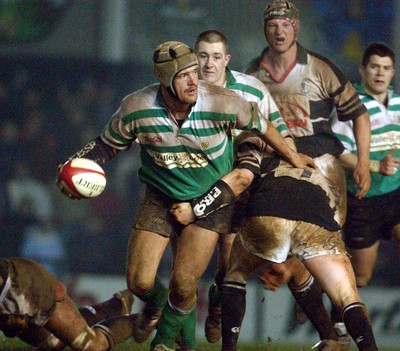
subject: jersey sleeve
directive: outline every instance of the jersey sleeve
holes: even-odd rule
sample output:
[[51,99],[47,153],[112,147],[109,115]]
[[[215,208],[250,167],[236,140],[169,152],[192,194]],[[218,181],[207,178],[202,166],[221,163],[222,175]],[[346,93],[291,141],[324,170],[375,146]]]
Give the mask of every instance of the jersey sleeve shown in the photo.
[[347,154],[352,152],[355,153],[357,147],[355,137],[353,131],[353,121],[339,121],[337,114],[335,112],[332,119],[332,129],[335,134],[344,146],[344,150],[342,154]]
[[236,118],[236,128],[238,129],[252,131],[257,131],[263,134],[266,133],[268,127],[266,118],[261,112],[256,102],[249,102],[243,98],[239,97],[238,98],[239,101],[237,103],[238,108],[238,112]]
[[261,176],[261,171],[262,153],[266,146],[265,142],[257,136],[249,135],[248,136],[242,135],[241,137],[241,141],[238,142],[237,149],[237,160],[236,158],[238,168],[244,168],[249,170],[256,175]]
[[267,88],[265,88],[263,92],[264,94],[263,98],[259,101],[259,108],[262,115],[272,123],[282,136],[282,137],[286,137],[291,135],[289,130],[276,104],[272,97]]
[[337,112],[338,121],[347,121],[355,119],[366,112],[366,108],[361,101],[357,92],[353,85],[345,76],[339,68],[330,61],[319,56],[316,56],[321,60],[316,60],[316,65],[321,69],[317,70],[319,73],[319,78],[323,85],[325,91],[333,102]]
[[127,150],[136,139],[136,136],[134,132],[134,123],[135,125],[134,113],[130,111],[130,102],[128,98],[125,98],[116,112],[112,116],[109,122],[106,126],[102,132],[101,137],[104,142],[110,146],[118,150]]

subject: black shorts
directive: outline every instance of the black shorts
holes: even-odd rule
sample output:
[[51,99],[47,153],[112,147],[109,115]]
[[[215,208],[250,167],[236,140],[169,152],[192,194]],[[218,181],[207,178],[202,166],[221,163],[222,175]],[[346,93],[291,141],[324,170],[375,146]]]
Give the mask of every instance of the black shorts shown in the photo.
[[391,237],[391,230],[395,225],[400,223],[400,188],[392,192],[384,195],[368,198],[358,199],[352,194],[348,193],[347,219],[343,227],[345,244],[351,249],[361,249],[370,247],[379,240],[389,240]]

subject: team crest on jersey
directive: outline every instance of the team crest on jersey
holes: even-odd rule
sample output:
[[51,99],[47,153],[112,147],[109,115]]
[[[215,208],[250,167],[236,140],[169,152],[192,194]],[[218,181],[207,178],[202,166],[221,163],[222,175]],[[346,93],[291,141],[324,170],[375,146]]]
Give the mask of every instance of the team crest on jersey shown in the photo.
[[210,144],[210,142],[208,141],[204,141],[202,142],[201,142],[200,146],[202,150],[205,150],[209,148]]
[[310,91],[310,79],[306,78],[304,79],[303,79],[300,86],[300,90],[301,94],[306,95],[308,95]]

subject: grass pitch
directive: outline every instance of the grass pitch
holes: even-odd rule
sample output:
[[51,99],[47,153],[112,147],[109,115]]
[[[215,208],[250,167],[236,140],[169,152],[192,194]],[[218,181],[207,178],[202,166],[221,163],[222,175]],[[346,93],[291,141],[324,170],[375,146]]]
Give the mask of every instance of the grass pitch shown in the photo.
[[[304,346],[295,345],[291,345],[284,346],[284,345],[271,342],[267,342],[260,344],[252,344],[242,345],[239,343],[238,351],[302,351],[311,350],[311,345]],[[1,335],[0,338],[0,351],[23,351],[38,350],[31,347],[16,338],[7,338]],[[148,342],[141,344],[137,344],[129,340],[124,343],[118,345],[112,350],[119,351],[147,351],[151,348]],[[206,343],[199,343],[198,351],[220,351],[221,343],[211,344],[204,342]],[[380,348],[380,351],[398,351],[398,349],[392,348]],[[358,350],[353,346],[352,351]]]
[[[269,343],[265,343],[263,344],[241,345],[238,347],[238,351],[300,351],[310,350],[310,347],[288,346],[282,346],[277,344]],[[38,350],[20,341],[16,338],[11,339],[3,337],[0,338],[0,351],[23,351]],[[150,343],[137,344],[129,340],[124,343],[118,345],[112,350],[119,351],[148,351],[150,348]],[[218,343],[219,344],[200,343],[197,351],[219,351],[222,346]]]

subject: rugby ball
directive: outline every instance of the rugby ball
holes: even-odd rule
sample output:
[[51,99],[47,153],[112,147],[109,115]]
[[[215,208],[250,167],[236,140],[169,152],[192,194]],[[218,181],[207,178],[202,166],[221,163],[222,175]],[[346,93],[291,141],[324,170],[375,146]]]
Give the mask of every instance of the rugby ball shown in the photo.
[[106,178],[105,173],[101,166],[89,159],[85,158],[74,158],[76,159],[68,160],[62,167],[58,175],[59,181],[65,185],[75,196],[86,198],[91,198],[99,196],[104,191],[106,184]]

